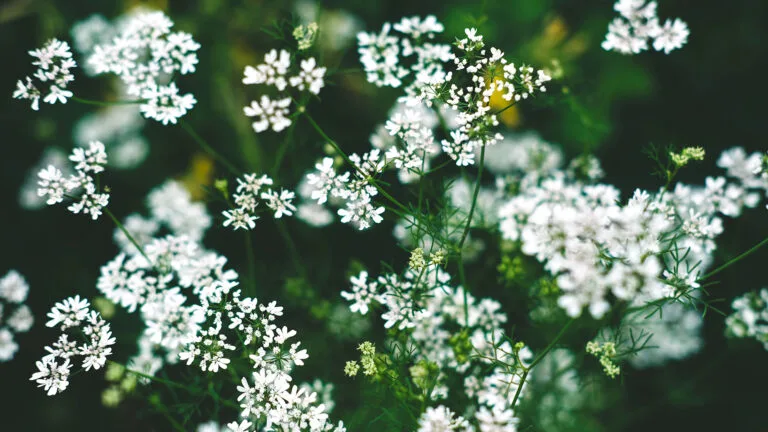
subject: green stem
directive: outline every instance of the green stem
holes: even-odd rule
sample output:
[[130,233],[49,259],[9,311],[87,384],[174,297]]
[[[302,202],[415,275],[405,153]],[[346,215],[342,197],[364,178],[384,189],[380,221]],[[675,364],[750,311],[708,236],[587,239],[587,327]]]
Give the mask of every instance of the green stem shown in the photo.
[[292,262],[294,266],[306,280],[306,271],[303,265],[302,266],[302,261],[297,248],[289,232],[282,221],[278,220],[277,219],[276,224],[279,232],[287,246]]
[[112,220],[119,230],[120,230],[124,233],[129,240],[137,249],[140,253],[147,261],[152,267],[154,264],[148,257],[143,249],[143,248],[127,230],[124,226],[108,208],[104,207],[103,210]]
[[511,404],[511,408],[514,409],[519,398],[521,391],[530,371],[529,367],[528,369],[524,369],[523,374],[521,377],[521,379],[514,396]]
[[484,160],[486,147],[484,144],[481,149],[480,159],[478,169],[478,175],[476,181],[471,204],[470,209],[468,216],[466,225],[463,232],[461,239],[458,246],[460,253],[468,235],[470,229],[471,223],[476,206],[478,196],[481,185],[481,180],[483,172],[484,164]]
[[576,321],[572,317],[559,332],[556,336],[547,346],[543,351],[536,356],[529,366],[523,368],[523,374],[512,402],[511,407],[514,409],[523,387],[530,372],[554,347],[566,332],[569,327]]
[[76,102],[87,105],[106,106],[130,105],[135,104],[141,104],[147,101],[142,99],[136,100],[112,101],[100,101],[85,99],[73,96],[70,99]]
[[225,166],[230,173],[238,177],[241,173],[238,169],[223,156],[215,150],[198,134],[195,131],[188,123],[182,120],[178,120],[180,125],[202,149]]
[[519,102],[517,101],[515,101],[506,106],[498,111],[495,112],[491,115],[497,115],[502,113],[510,108],[514,106]]
[[470,209],[461,239],[458,245],[458,264],[460,280],[463,291],[464,310],[465,318],[465,326],[469,327],[468,302],[468,287],[466,283],[463,255],[463,247],[468,235],[470,228],[479,193],[484,165],[485,149],[485,145],[482,145],[477,177],[471,204]]
[[257,290],[255,265],[255,256],[253,248],[251,232],[247,230],[245,234],[245,238],[246,258],[247,261],[246,266],[247,268],[249,281],[248,286],[251,296],[255,296]]
[[546,356],[548,352],[552,350],[566,332],[571,325],[575,322],[575,318],[571,318],[550,343],[542,352],[538,354],[527,368],[531,369],[542,360]]
[[748,250],[727,262],[714,270],[699,278],[697,282],[703,281],[716,274],[724,270],[737,262],[750,255],[768,243],[768,238],[766,238]]

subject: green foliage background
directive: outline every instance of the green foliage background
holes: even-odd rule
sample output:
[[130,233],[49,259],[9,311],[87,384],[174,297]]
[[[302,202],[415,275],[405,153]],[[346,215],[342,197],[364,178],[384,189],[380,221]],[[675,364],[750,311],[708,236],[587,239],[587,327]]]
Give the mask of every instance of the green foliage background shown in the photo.
[[[553,85],[549,100],[523,109],[518,130],[536,130],[547,140],[561,144],[569,157],[593,150],[607,171],[606,182],[618,185],[627,196],[636,187],[656,189],[660,181],[650,175],[654,165],[641,152],[649,144],[705,147],[708,160],[683,172],[682,181],[701,183],[705,175],[717,173],[713,162],[722,149],[741,144],[751,151],[765,149],[765,44],[768,39],[768,1],[736,0],[728,3],[696,0],[661,0],[660,16],[681,16],[692,30],[688,45],[668,56],[651,52],[630,58],[598,48],[613,12],[608,0],[414,1],[343,1],[322,2],[327,9],[346,9],[359,17],[368,31],[377,31],[383,22],[414,14],[435,14],[446,26],[446,35],[459,35],[466,26],[477,26],[486,39],[516,59],[535,64],[559,57],[565,74],[559,85]],[[70,25],[96,12],[112,19],[137,2],[126,0],[7,0],[0,5],[0,47],[4,66],[0,72],[0,127],[2,142],[0,200],[0,274],[16,267],[32,285],[28,303],[38,317],[32,331],[16,338],[21,348],[13,362],[0,364],[2,430],[167,430],[165,419],[133,400],[112,409],[101,407],[100,394],[106,385],[99,372],[76,376],[65,394],[48,398],[27,379],[53,334],[44,327],[44,312],[55,302],[68,295],[95,296],[98,269],[116,253],[110,224],[105,218],[95,223],[55,207],[32,212],[18,208],[18,188],[45,146],[70,149],[73,123],[91,108],[73,103],[43,107],[39,114],[10,97],[16,80],[31,71],[27,52],[52,37],[67,39]],[[384,263],[400,268],[409,256],[391,238],[391,222],[361,234],[338,224],[318,231],[291,219],[284,225],[295,242],[295,253],[272,221],[261,221],[256,241],[258,297],[282,301],[287,307],[284,323],[297,330],[311,357],[297,379],[316,377],[336,382],[334,417],[350,422],[351,430],[395,430],[364,421],[380,415],[379,405],[357,410],[363,383],[342,377],[343,362],[355,357],[354,342],[330,338],[322,320],[346,286],[350,260],[356,259],[375,272]],[[284,185],[293,185],[322,152],[322,142],[305,124],[286,142],[254,135],[240,109],[250,97],[240,83],[243,65],[255,62],[266,50],[284,45],[262,30],[276,23],[293,21],[291,3],[279,1],[152,1],[148,5],[165,9],[178,28],[191,33],[201,45],[199,70],[181,82],[199,101],[186,120],[220,151],[250,170],[272,172],[280,144],[289,146],[276,178]],[[758,431],[767,429],[768,355],[755,341],[730,341],[723,338],[723,317],[711,311],[705,321],[705,347],[695,358],[641,371],[626,368],[609,393],[592,395],[606,406],[583,430],[628,431]],[[327,132],[349,152],[366,150],[373,126],[383,121],[397,93],[373,88],[360,73],[349,73],[322,91],[322,101],[308,107]],[[120,217],[143,209],[145,193],[168,178],[184,176],[199,149],[180,128],[148,124],[144,131],[151,144],[150,158],[138,169],[107,174],[114,195],[110,207]],[[763,251],[721,274],[710,295],[725,312],[734,296],[766,285]],[[719,241],[718,262],[724,262],[767,236],[765,209],[755,209],[727,227]],[[499,261],[498,251],[490,251],[469,272],[470,284],[489,297],[511,299],[522,298],[520,293],[499,291],[494,268]],[[206,237],[206,245],[223,253],[243,276],[245,255],[240,234],[213,228]],[[515,335],[540,350],[557,330],[520,325]],[[73,83],[74,94],[103,100],[106,80],[82,78]],[[341,68],[359,67],[354,46],[332,61]],[[121,361],[134,353],[133,341],[123,336],[114,350]],[[512,321],[524,322],[528,311],[524,301],[506,311]],[[117,313],[113,328],[138,328],[133,316]],[[570,341],[587,341],[592,335],[575,329]],[[523,425],[522,431],[537,431],[536,425]]]

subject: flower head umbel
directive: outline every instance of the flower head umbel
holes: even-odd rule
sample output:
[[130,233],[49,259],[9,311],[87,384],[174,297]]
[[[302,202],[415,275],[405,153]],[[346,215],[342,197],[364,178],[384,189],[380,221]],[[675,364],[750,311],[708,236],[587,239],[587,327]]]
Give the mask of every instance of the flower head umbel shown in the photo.
[[13,98],[30,100],[32,109],[36,111],[39,110],[39,103],[41,96],[44,102],[51,104],[59,102],[65,104],[69,98],[73,96],[72,92],[67,90],[67,86],[74,80],[74,75],[69,71],[77,66],[67,42],[51,39],[41,48],[29,52],[30,56],[36,59],[32,64],[38,67],[32,77],[28,76],[17,82],[17,88],[13,94]]
[[93,47],[93,51],[87,60],[89,65],[96,74],[112,73],[120,77],[126,87],[127,94],[143,101],[141,111],[146,118],[154,119],[165,124],[174,123],[196,104],[196,100],[191,93],[180,95],[175,83],[167,78],[178,74],[183,75],[195,72],[198,59],[196,52],[201,46],[186,32],[172,32],[173,22],[160,11],[138,13],[128,17],[118,34],[108,43],[98,44]]
[[609,25],[607,34],[602,46],[606,51],[614,51],[624,54],[637,54],[648,49],[648,41],[653,40],[652,46],[657,51],[663,51],[667,55],[673,50],[681,48],[687,41],[689,34],[687,24],[678,18],[668,20],[661,26],[657,15],[657,5],[656,1],[636,0],[617,0],[613,8],[621,15],[613,19]]
[[244,107],[245,116],[256,118],[252,125],[254,131],[258,133],[263,132],[271,128],[274,132],[281,132],[293,123],[290,117],[292,98],[289,89],[293,88],[302,94],[317,95],[324,86],[326,67],[318,67],[316,59],[312,57],[301,60],[298,68],[293,72],[290,52],[283,50],[278,51],[273,49],[264,56],[264,62],[255,66],[246,66],[242,83],[248,85],[259,85],[274,88],[279,95],[273,97],[262,93],[258,99],[252,101],[249,106]]
[[259,219],[257,213],[258,205],[263,202],[265,207],[273,211],[276,219],[292,215],[297,210],[292,202],[295,197],[295,192],[282,189],[278,192],[272,189],[273,180],[266,175],[259,175],[252,173],[237,179],[238,185],[233,195],[235,207],[221,212],[225,219],[223,226],[232,226],[235,230],[239,229],[250,230],[255,227],[255,221]]
[[[115,339],[112,335],[110,325],[101,317],[99,313],[91,309],[88,301],[77,296],[73,296],[56,303],[48,314],[50,320],[46,323],[46,327],[59,327],[62,333],[54,343],[44,348],[49,353],[36,363],[38,371],[29,379],[37,383],[39,387],[43,387],[49,396],[59,393],[67,388],[72,358],[82,357],[82,366],[85,371],[102,368],[111,354]],[[71,340],[71,335],[76,338]]]
[[[103,208],[107,206],[109,199],[109,192],[97,189],[97,182],[93,174],[102,173],[107,162],[107,157],[103,143],[95,140],[89,144],[88,149],[81,147],[75,148],[69,159],[75,163],[75,173],[66,178],[59,169],[52,165],[40,171],[38,175],[39,179],[37,192],[40,197],[45,197],[47,205],[53,205],[62,201],[66,197],[73,199],[73,203],[67,208],[75,214],[82,213],[89,214],[94,221],[101,215]],[[74,195],[80,193],[79,197]]]

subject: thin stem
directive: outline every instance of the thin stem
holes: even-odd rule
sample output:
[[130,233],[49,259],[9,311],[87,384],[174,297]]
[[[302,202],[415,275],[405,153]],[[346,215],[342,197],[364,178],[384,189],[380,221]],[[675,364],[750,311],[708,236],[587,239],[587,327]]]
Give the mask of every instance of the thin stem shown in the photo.
[[252,236],[250,231],[246,230],[245,237],[246,258],[247,262],[246,265],[248,273],[250,293],[250,295],[255,296],[257,290],[255,265],[255,257],[252,240]]
[[232,174],[238,176],[242,173],[238,169],[223,156],[215,150],[186,122],[182,120],[178,120],[180,125],[202,149],[225,166]]
[[768,238],[766,238],[748,250],[734,258],[712,271],[708,273],[702,277],[698,279],[699,282],[705,280],[714,275],[724,270],[737,262],[750,255],[768,243]]
[[194,392],[190,388],[182,384],[177,383],[173,381],[168,380],[150,375],[131,369],[124,365],[120,363],[110,360],[108,360],[109,363],[117,365],[123,367],[126,372],[137,376],[143,378],[166,385],[166,386],[185,390],[189,392]]
[[279,232],[287,246],[292,262],[294,266],[306,280],[306,271],[302,263],[301,257],[292,238],[289,233],[283,222],[278,220],[276,223]]
[[530,369],[525,369],[522,376],[519,384],[516,391],[511,404],[511,407],[513,410],[519,398],[521,391],[529,373]]
[[106,106],[128,105],[145,103],[147,101],[142,99],[136,100],[110,101],[100,101],[85,99],[74,96],[73,95],[70,99],[76,102],[87,105]]
[[129,240],[137,249],[140,253],[147,261],[150,265],[154,266],[154,264],[148,257],[142,247],[125,227],[107,207],[104,207],[103,209],[105,213],[109,216],[117,227],[119,229],[124,233]]
[[542,360],[547,353],[552,350],[566,332],[571,325],[575,322],[575,318],[571,318],[550,343],[542,352],[538,354],[527,368],[531,369]]
[[512,402],[511,407],[514,408],[520,395],[521,390],[530,372],[554,347],[559,341],[568,329],[575,321],[572,317],[559,332],[556,336],[547,346],[543,351],[536,356],[529,366],[523,368],[523,374]]
[[477,177],[470,209],[461,239],[458,245],[458,264],[460,280],[462,285],[463,291],[464,312],[465,318],[465,325],[469,327],[468,300],[468,288],[465,276],[463,254],[463,247],[469,232],[481,184],[482,175],[484,166],[485,150],[485,145],[482,145],[478,171],[478,177]]
[[508,109],[514,106],[518,103],[518,101],[514,101],[516,102],[513,102],[501,109],[491,114],[493,115],[497,115],[502,113]]
[[484,144],[481,149],[480,159],[478,169],[478,175],[476,181],[471,204],[468,216],[466,225],[463,232],[461,239],[458,246],[460,252],[461,251],[469,232],[474,212],[476,207],[477,199],[481,185],[481,180],[483,172],[484,164],[484,160],[486,147]]

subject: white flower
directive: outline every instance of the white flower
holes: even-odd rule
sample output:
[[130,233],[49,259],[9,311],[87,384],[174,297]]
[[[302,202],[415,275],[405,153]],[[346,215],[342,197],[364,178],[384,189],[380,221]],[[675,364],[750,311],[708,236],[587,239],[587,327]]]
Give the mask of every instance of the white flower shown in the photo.
[[13,334],[8,329],[4,328],[0,328],[0,362],[5,362],[11,360],[14,356],[18,348],[18,344],[16,344],[13,338]]
[[339,294],[345,299],[353,302],[350,306],[350,311],[364,315],[368,312],[370,303],[374,300],[379,299],[378,290],[378,283],[374,280],[368,282],[368,275],[367,271],[362,271],[358,276],[353,276],[349,279],[352,285],[352,292],[343,291]]
[[663,51],[667,54],[675,49],[681,48],[687,41],[689,33],[687,25],[681,19],[667,20],[663,26],[659,25],[659,20],[657,16],[657,5],[655,1],[637,0],[617,0],[613,7],[621,16],[613,19],[609,25],[605,40],[602,44],[602,48],[608,51],[612,50],[624,54],[637,54],[648,49],[648,41],[653,39],[653,46],[656,51]]
[[653,44],[654,49],[658,51],[663,51],[668,55],[672,50],[681,48],[687,41],[689,34],[690,33],[686,23],[677,18],[673,21],[668,19],[663,26],[659,27],[657,31],[652,36],[655,38]]
[[246,230],[255,228],[255,221],[258,217],[248,214],[245,210],[238,208],[221,212],[226,219],[222,226],[228,227],[231,224],[235,230],[242,228]]
[[160,11],[142,12],[129,16],[117,35],[108,43],[96,45],[88,59],[88,63],[96,74],[113,73],[119,76],[127,88],[127,94],[139,98],[149,99],[149,102],[142,105],[142,110],[147,118],[152,118],[165,123],[173,123],[195,104],[195,99],[190,93],[180,97],[174,82],[168,83],[167,78],[177,73],[186,74],[194,72],[198,61],[196,51],[201,47],[187,33],[170,31],[174,23]]
[[292,202],[295,197],[295,193],[287,190],[282,189],[279,194],[271,189],[261,194],[262,199],[266,200],[266,205],[275,212],[274,217],[278,219],[284,215],[291,216],[296,209]]
[[462,417],[458,416],[445,406],[441,405],[435,408],[431,407],[427,407],[426,411],[419,417],[419,427],[418,432],[439,432],[462,431],[467,431],[471,430],[468,421]]
[[301,61],[300,65],[301,69],[298,75],[290,78],[289,81],[291,85],[301,91],[307,89],[314,94],[318,94],[324,85],[324,76],[326,71],[326,67],[318,67],[314,58],[310,58]]
[[48,167],[40,171],[38,175],[39,179],[38,184],[39,187],[37,191],[38,196],[43,197],[47,197],[46,204],[52,205],[63,201],[67,183],[63,177],[62,172],[51,164]]
[[146,85],[140,96],[147,101],[140,105],[140,110],[146,118],[154,119],[166,125],[169,123],[176,124],[177,120],[182,117],[193,108],[197,101],[191,93],[180,95],[175,83],[171,83],[166,86],[158,85],[153,82]]
[[274,48],[265,55],[264,63],[256,66],[255,68],[251,66],[246,66],[242,82],[247,85],[258,84],[263,84],[273,86],[280,91],[284,90],[288,84],[285,76],[290,65],[290,53],[284,50],[280,50],[279,54]]
[[45,358],[35,363],[39,371],[33,374],[30,380],[36,381],[39,387],[43,387],[48,396],[52,396],[65,390],[69,383],[68,379],[71,366],[69,359],[66,359],[59,365],[56,360]]
[[73,149],[73,153],[69,158],[71,161],[76,163],[75,169],[79,171],[97,173],[103,172],[107,161],[107,156],[104,144],[99,141],[91,141],[89,144],[89,149],[87,149],[80,147]]
[[25,305],[21,305],[9,316],[6,322],[9,327],[18,333],[28,331],[32,326],[35,321],[30,308]]
[[39,101],[43,93],[38,87],[48,89],[44,97],[44,102],[51,104],[58,102],[65,104],[69,98],[73,96],[72,92],[66,89],[69,83],[74,80],[74,76],[69,70],[77,66],[67,43],[56,39],[51,39],[41,48],[29,52],[30,56],[37,59],[32,64],[38,67],[33,76],[37,82],[36,86],[31,77],[25,77],[24,81],[19,80],[12,97],[19,99],[27,99],[32,101],[32,109],[36,111],[39,109]]
[[89,308],[89,302],[85,299],[80,299],[79,295],[67,298],[60,302],[57,302],[47,315],[50,319],[46,324],[47,327],[54,327],[62,323],[62,330],[73,327],[79,326],[82,321],[86,318]]
[[239,424],[236,420],[228,424],[227,425],[228,429],[233,432],[246,432],[250,431],[250,427],[254,424],[247,420],[248,419],[244,419]]
[[260,101],[252,101],[250,106],[244,107],[244,112],[247,117],[257,117],[256,121],[252,123],[252,127],[257,133],[262,132],[272,127],[272,131],[279,132],[286,128],[291,124],[291,120],[286,117],[289,113],[289,107],[291,103],[291,98],[285,98],[272,100],[267,95],[262,95]]
[[12,303],[22,303],[27,298],[29,287],[24,277],[20,273],[15,270],[10,270],[7,274],[0,279],[0,297]]

